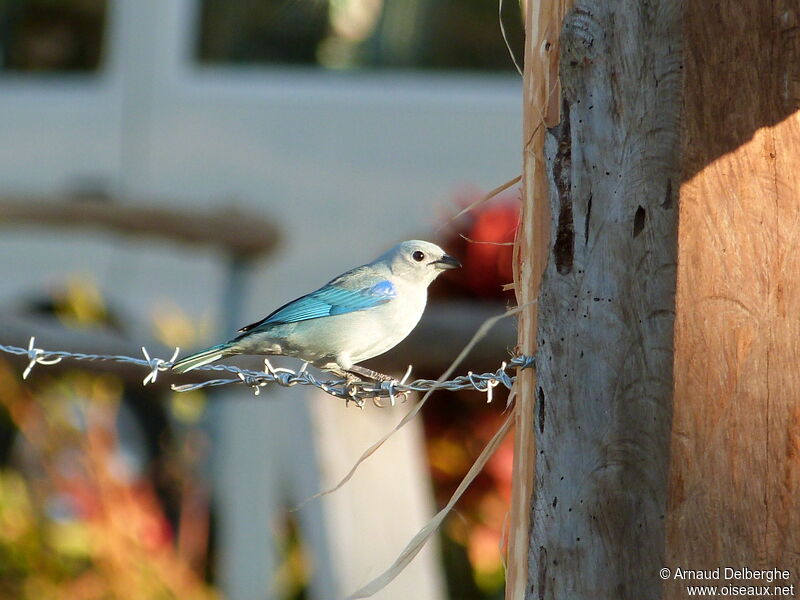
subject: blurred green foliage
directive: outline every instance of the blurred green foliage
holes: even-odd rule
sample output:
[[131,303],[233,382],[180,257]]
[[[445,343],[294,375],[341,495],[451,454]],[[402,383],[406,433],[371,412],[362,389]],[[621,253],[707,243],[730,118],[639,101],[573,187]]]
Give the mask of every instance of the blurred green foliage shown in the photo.
[[[0,406],[17,433],[0,474],[0,598],[32,600],[65,599],[171,599],[210,600],[218,596],[204,580],[203,563],[195,560],[197,551],[181,545],[147,469],[142,470],[128,460],[116,427],[123,389],[115,377],[73,372],[56,378],[40,377],[34,389],[20,382],[17,372],[0,362]],[[179,485],[178,494],[191,492],[190,481]]]

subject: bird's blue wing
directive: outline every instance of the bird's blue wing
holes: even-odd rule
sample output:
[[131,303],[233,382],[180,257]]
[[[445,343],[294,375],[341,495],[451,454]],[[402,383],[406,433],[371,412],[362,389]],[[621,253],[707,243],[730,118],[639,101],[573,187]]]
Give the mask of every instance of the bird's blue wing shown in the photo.
[[396,297],[397,291],[393,283],[387,280],[382,280],[370,286],[357,289],[348,289],[337,284],[337,279],[316,291],[295,300],[281,307],[262,320],[239,330],[241,332],[246,332],[263,325],[291,323],[369,309],[386,303]]
[[357,290],[350,290],[330,284],[279,309],[265,319],[264,324],[283,323],[289,323],[352,312],[371,308],[387,302],[395,296],[396,291],[392,283],[388,281],[383,281],[368,288]]

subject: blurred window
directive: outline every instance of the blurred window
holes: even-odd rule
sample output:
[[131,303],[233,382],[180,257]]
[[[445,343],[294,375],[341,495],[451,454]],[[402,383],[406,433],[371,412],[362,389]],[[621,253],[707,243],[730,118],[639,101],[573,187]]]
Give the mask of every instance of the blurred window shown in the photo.
[[0,0],[0,71],[37,72],[88,72],[97,70],[100,66],[108,0]]
[[[406,68],[510,71],[514,67],[501,34],[498,12],[498,0],[198,0],[201,4],[201,19],[199,35],[199,60],[206,63],[271,64],[316,66],[333,69],[380,68]],[[503,7],[503,21],[511,46],[521,61],[523,33],[520,5],[517,0],[505,0]]]

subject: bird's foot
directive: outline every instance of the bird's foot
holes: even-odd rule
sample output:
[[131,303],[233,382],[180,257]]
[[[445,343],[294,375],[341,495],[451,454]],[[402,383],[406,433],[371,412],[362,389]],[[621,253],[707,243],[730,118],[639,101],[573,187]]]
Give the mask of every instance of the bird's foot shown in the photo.
[[[365,379],[379,383],[392,382],[397,382],[397,378],[357,365],[353,365],[346,369],[335,367],[328,367],[327,370],[336,375],[344,379],[344,388],[346,407],[351,402],[355,403],[357,407],[363,408],[365,401],[363,398],[359,398],[358,394],[363,391],[361,385]],[[390,405],[394,405],[399,398],[401,402],[405,402],[407,398],[407,392],[401,392],[392,397]],[[384,406],[376,395],[372,400],[379,408]]]
[[327,368],[326,369],[335,375],[340,377],[344,380],[343,385],[343,390],[345,397],[345,402],[347,407],[351,401],[359,408],[364,408],[365,400],[358,397],[360,389],[357,384],[362,383],[362,380],[355,374],[343,369],[337,368]]
[[391,382],[394,384],[389,386],[389,400],[388,404],[383,402],[386,397],[377,395],[372,398],[374,405],[382,409],[388,405],[395,406],[398,401],[403,403],[407,401],[408,395],[407,391],[398,392],[394,390],[394,385],[405,383],[406,380],[410,374],[411,366],[402,379],[398,381],[396,377],[391,376],[363,367],[356,365],[350,367],[349,372],[357,374],[381,384]]

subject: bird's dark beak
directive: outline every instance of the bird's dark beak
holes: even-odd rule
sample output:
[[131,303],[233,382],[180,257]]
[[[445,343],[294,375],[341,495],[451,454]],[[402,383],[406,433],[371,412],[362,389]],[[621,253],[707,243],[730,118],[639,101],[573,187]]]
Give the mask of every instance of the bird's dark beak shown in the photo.
[[437,260],[432,262],[431,264],[436,265],[438,269],[446,270],[463,267],[462,266],[461,262],[451,256],[445,254],[441,258]]

